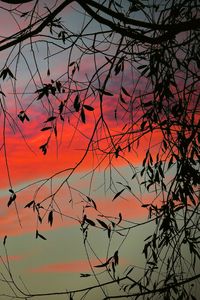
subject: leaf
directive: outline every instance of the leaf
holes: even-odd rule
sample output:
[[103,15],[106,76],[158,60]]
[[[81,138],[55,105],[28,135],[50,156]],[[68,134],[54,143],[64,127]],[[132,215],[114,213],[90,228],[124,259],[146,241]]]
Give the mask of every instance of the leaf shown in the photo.
[[121,88],[123,92],[125,95],[130,97],[130,95],[126,89],[122,86]]
[[109,264],[110,260],[114,257],[110,257],[106,262],[99,265],[93,266],[97,268],[105,267]]
[[9,200],[7,204],[8,208],[16,199],[16,194],[15,193],[11,193],[13,194],[11,195]]
[[82,122],[85,124],[86,122],[85,113],[83,108],[82,108],[81,112],[81,116],[80,114]]
[[56,87],[59,93],[61,92],[62,85],[60,81],[56,81]]
[[97,220],[101,226],[108,230],[109,227],[108,226],[106,223],[99,219],[97,219]]
[[5,246],[7,238],[7,235],[5,235],[3,241],[3,245]]
[[109,240],[111,236],[111,229],[112,228],[108,227],[108,232],[107,230],[108,236]]
[[0,94],[1,94],[5,97],[7,96],[1,91],[0,90]]
[[65,103],[61,102],[58,108],[59,112],[59,114],[62,114],[64,108],[64,104]]
[[120,101],[125,104],[127,104],[123,97],[121,93],[120,94]]
[[94,200],[87,196],[88,200],[88,201],[92,202],[94,208],[97,210],[97,206]]
[[47,240],[44,236],[39,233],[37,229],[36,231],[36,239],[39,237],[44,240]]
[[112,201],[116,199],[116,198],[120,196],[125,189],[126,188],[123,189],[116,194],[112,200]]
[[140,206],[145,208],[149,206],[151,204],[143,204]]
[[141,123],[141,127],[140,125],[142,132],[144,130],[145,126],[147,123],[147,121],[144,121]]
[[4,81],[6,79],[7,75],[16,80],[15,76],[13,74],[10,70],[9,68],[5,68],[1,73],[0,75],[0,79],[2,77]]
[[49,117],[46,121],[43,122],[46,123],[54,120],[58,117],[53,116]]
[[78,112],[79,112],[80,107],[79,94],[77,94],[74,100],[74,105],[73,103],[75,111]]
[[119,263],[118,250],[114,253],[113,259],[114,258],[115,265],[118,265]]
[[113,96],[114,95],[110,92],[106,91],[102,89],[98,89],[98,91],[102,94],[109,96]]
[[117,225],[121,223],[122,219],[122,215],[120,211],[119,216],[119,220],[117,224]]
[[47,149],[48,143],[46,143],[42,145],[39,147],[39,150],[40,148],[43,153],[43,155],[46,155],[47,151]]
[[37,100],[41,100],[39,99],[43,98],[44,94],[45,95],[47,94],[45,92],[41,92],[41,94],[40,92],[37,98]]
[[136,68],[139,70],[143,69],[147,67],[147,65],[141,65]]
[[24,120],[30,121],[30,120],[24,111],[20,111],[19,115],[18,113],[18,118],[20,119],[23,124]]
[[117,76],[121,70],[121,64],[118,63],[115,67],[114,72],[115,72],[115,76]]
[[115,152],[115,156],[117,159],[121,150],[122,150],[120,146],[118,146]]
[[48,217],[48,224],[49,222],[51,227],[53,223],[53,211],[50,211]]
[[70,67],[74,65],[75,63],[75,61],[74,61],[70,63],[69,66]]
[[45,127],[40,130],[42,131],[46,131],[52,129],[52,126],[48,126],[50,127]]
[[27,207],[29,208],[36,202],[33,200],[31,201],[24,206],[24,208],[28,208]]
[[22,13],[21,13],[20,17],[24,17],[28,14],[30,13],[28,12],[24,12]]
[[54,133],[57,138],[57,128],[58,127],[54,126]]
[[88,196],[86,196],[88,201],[91,202],[92,199]]
[[85,273],[80,273],[80,277],[87,277],[91,276],[91,274]]
[[85,216],[85,221],[90,225],[92,226],[96,226],[95,222],[91,220],[86,217]]
[[83,105],[84,108],[89,111],[93,111],[94,109],[94,108],[88,105]]

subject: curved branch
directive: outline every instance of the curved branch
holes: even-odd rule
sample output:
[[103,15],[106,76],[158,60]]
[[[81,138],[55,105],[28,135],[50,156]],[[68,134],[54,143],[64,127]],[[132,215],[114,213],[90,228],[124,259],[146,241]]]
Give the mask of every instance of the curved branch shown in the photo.
[[[75,1],[73,0],[65,0],[67,1],[63,1],[62,4],[57,7],[53,12],[49,14],[39,26],[35,29],[33,31],[29,30],[29,27],[28,27],[24,30],[21,32],[27,32],[24,34],[19,35],[19,37],[1,46],[0,47],[0,51],[2,51],[16,45],[21,42],[38,34],[47,26],[49,22],[55,18],[63,9],[71,3]],[[33,27],[34,23],[33,25],[30,27]]]
[[[195,280],[199,278],[200,278],[200,274],[198,274],[196,275],[191,277],[176,283],[167,285],[164,287],[156,289],[143,292],[131,294],[130,295],[126,295],[127,298],[136,297],[146,295],[159,293],[163,293],[175,287],[180,286]],[[124,295],[111,295],[105,298],[104,299],[104,300],[109,299],[117,299],[124,298]]]
[[[80,0],[77,1],[87,13],[91,16],[97,21],[109,27],[114,31],[122,35],[138,41],[143,43],[154,44],[159,44],[174,38],[176,34],[190,30],[195,30],[200,29],[200,19],[193,19],[189,21],[180,23],[178,24],[168,25],[156,24],[144,22],[128,19],[128,23],[130,24],[155,30],[163,30],[161,31],[168,30],[163,34],[156,37],[151,37],[144,34],[139,33],[134,29],[130,28],[129,26],[125,27],[120,26],[120,24],[116,24],[109,20],[102,17],[94,11],[89,7],[90,1],[88,5]],[[97,2],[94,6],[94,1],[92,1],[93,6],[97,7],[100,10],[107,13],[109,12],[111,17],[118,17],[119,21],[123,21],[127,19],[121,14],[115,13],[114,12],[104,7],[97,4]]]
[[88,5],[96,8],[112,17],[113,17],[123,22],[128,25],[129,24],[135,26],[144,28],[148,29],[166,31],[164,30],[171,31],[179,31],[177,32],[187,31],[191,29],[195,29],[200,28],[200,19],[193,19],[189,21],[172,24],[165,24],[151,23],[139,20],[137,20],[127,17],[122,13],[119,13],[112,10],[102,5],[101,5],[93,0],[89,0],[89,1],[85,1],[85,3],[87,2]]
[[0,0],[3,2],[10,4],[22,4],[33,1],[34,0]]

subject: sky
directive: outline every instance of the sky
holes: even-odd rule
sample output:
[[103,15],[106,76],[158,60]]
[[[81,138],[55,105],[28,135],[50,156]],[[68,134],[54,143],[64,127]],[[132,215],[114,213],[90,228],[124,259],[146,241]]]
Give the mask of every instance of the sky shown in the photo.
[[[1,112],[0,119],[1,128],[0,139],[0,168],[1,172],[0,189],[1,206],[0,217],[0,233],[1,243],[0,252],[2,259],[0,266],[1,271],[5,274],[6,255],[8,255],[10,268],[20,286],[24,286],[19,277],[31,292],[40,293],[68,290],[85,287],[96,282],[94,276],[86,278],[80,278],[81,273],[92,273],[84,247],[83,238],[80,226],[84,215],[95,222],[101,229],[97,231],[93,226],[89,226],[88,238],[96,255],[88,248],[91,266],[101,264],[119,248],[120,254],[120,264],[118,269],[122,271],[130,264],[139,265],[142,261],[142,248],[141,229],[130,233],[123,245],[124,237],[115,233],[110,240],[106,231],[97,220],[105,220],[101,215],[106,215],[106,224],[110,224],[111,216],[116,224],[119,220],[121,215],[124,220],[129,220],[136,223],[144,219],[147,214],[147,209],[140,206],[150,201],[150,197],[140,191],[136,179],[131,179],[135,171],[140,170],[142,160],[146,152],[151,135],[147,135],[139,146],[136,152],[126,152],[126,158],[131,160],[135,169],[126,166],[123,158],[113,158],[111,167],[109,156],[99,164],[103,156],[95,149],[97,142],[67,183],[66,178],[83,156],[100,111],[95,98],[88,94],[84,103],[95,109],[92,111],[84,108],[86,124],[80,121],[79,115],[69,113],[65,115],[65,123],[58,118],[58,106],[68,99],[68,107],[72,110],[76,92],[68,98],[65,92],[50,103],[45,100],[36,100],[38,95],[36,91],[41,88],[40,77],[35,64],[35,57],[40,69],[40,75],[44,78],[44,82],[55,85],[55,81],[61,80],[68,89],[66,69],[68,62],[69,50],[61,51],[56,45],[48,49],[46,44],[32,44],[36,56],[32,56],[29,41],[24,47],[18,62],[16,64],[16,56],[18,49],[14,49],[9,58],[10,68],[17,77],[17,81],[1,80],[1,88],[6,97],[2,97],[2,102],[8,113],[5,120]],[[119,134],[124,126],[130,126],[126,116],[118,104],[120,78],[113,78],[112,84],[108,87],[113,96],[104,96],[104,114],[113,133]],[[0,36],[7,36],[17,31],[15,16],[7,13],[4,8],[15,8],[3,3],[0,7]],[[68,29],[82,26],[84,18],[78,11],[79,7],[69,7],[62,13]],[[86,56],[82,59],[80,67],[81,72],[77,74],[77,80],[85,80],[86,76],[90,76],[94,70],[90,57]],[[37,214],[33,212],[32,206],[23,208],[32,201],[47,205],[48,211],[41,211],[42,225],[38,219]],[[123,81],[128,92],[132,83],[132,78],[129,72],[124,74]],[[95,140],[107,136],[106,126],[102,125],[99,130]],[[0,281],[0,293],[10,293],[9,287]],[[23,12],[30,11],[34,4],[25,4],[18,8]],[[17,116],[21,111],[25,111],[29,120],[25,119],[23,124]],[[47,142],[49,136],[51,136],[46,155],[43,155],[41,147]],[[125,185],[131,186],[131,191],[126,187],[121,196],[112,201],[117,192],[121,191]],[[76,47],[71,58],[71,62],[77,59],[80,52]],[[8,201],[15,191],[17,198],[8,208]],[[4,63],[8,53],[1,52],[1,68]],[[155,149],[161,138],[158,132],[154,137]],[[50,211],[53,211],[54,220],[52,227],[48,219]],[[142,235],[147,236],[152,226],[147,224],[144,231]],[[98,144],[105,150],[107,137]],[[97,56],[97,63],[105,63],[107,59]],[[7,236],[6,244],[7,254],[3,246],[3,238]],[[40,237],[35,238],[36,229],[46,240]],[[88,30],[96,30],[97,25],[91,24]],[[39,1],[40,9],[45,5],[45,1]],[[53,121],[48,121],[49,116],[57,116]],[[123,94],[125,101],[129,102],[129,96]],[[54,5],[55,1],[48,1],[49,7]],[[115,119],[115,109],[121,118]],[[101,274],[100,279],[106,279],[106,274]],[[53,198],[48,195],[57,191]],[[77,64],[73,64],[70,68],[70,72]],[[19,25],[26,24],[25,18]],[[53,55],[58,51],[62,52],[57,56]],[[46,75],[49,67],[51,75]],[[98,290],[99,299],[103,295]],[[52,128],[46,130],[42,130],[48,126]],[[92,293],[87,299],[93,299]],[[139,110],[138,117],[143,113]],[[18,93],[13,95],[13,89]],[[45,59],[49,53],[49,59]],[[6,148],[2,146],[5,142]],[[3,132],[4,124],[6,128]],[[55,135],[55,125],[57,130]]]

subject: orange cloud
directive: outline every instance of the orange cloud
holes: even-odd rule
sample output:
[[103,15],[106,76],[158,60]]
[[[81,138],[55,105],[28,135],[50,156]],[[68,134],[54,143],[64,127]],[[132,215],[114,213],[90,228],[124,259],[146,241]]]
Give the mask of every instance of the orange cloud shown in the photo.
[[23,259],[23,257],[18,255],[8,255],[7,257],[5,256],[0,256],[0,263],[4,263],[5,261],[5,264],[8,260],[10,262],[15,261],[19,261]]
[[[86,260],[76,260],[78,261],[73,261],[65,263],[66,262],[52,264],[46,265],[36,268],[30,270],[31,272],[44,273],[56,273],[65,272],[72,273],[88,272],[91,270],[90,267],[89,262]],[[98,263],[97,260],[92,262],[92,265],[99,264],[99,261]]]
[[[37,273],[84,273],[88,272],[87,273],[91,272],[91,268],[88,260],[75,260],[74,261],[68,262],[64,263],[66,262],[57,263],[45,265],[35,268],[31,269],[30,272]],[[101,269],[99,269],[94,267],[94,266],[99,265],[106,261],[105,258],[97,260],[98,259],[91,259],[90,262],[92,266],[96,271]],[[120,264],[124,264],[126,263],[126,259],[120,257]],[[103,268],[102,268],[101,271],[105,269]]]

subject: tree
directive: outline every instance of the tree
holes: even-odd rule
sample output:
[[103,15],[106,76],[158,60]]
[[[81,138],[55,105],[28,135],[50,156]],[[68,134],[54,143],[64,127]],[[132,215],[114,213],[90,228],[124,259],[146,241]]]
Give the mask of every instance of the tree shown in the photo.
[[[104,231],[110,244],[115,235],[122,235],[122,241],[114,252],[108,254],[105,260],[95,267],[90,266],[98,284],[82,290],[60,292],[60,294],[69,294],[72,300],[79,292],[85,293],[98,287],[102,288],[102,298],[107,299],[127,298],[140,299],[195,299],[195,289],[198,289],[200,274],[198,269],[200,248],[199,231],[200,227],[199,194],[200,173],[199,163],[200,124],[199,120],[200,36],[200,1],[193,0],[189,1],[183,0],[176,1],[108,0],[102,1],[90,0],[60,1],[51,2],[48,7],[38,1],[31,1],[31,10],[22,5],[10,7],[4,5],[2,9],[15,19],[19,28],[16,33],[0,38],[0,53],[6,53],[0,76],[2,84],[1,97],[1,118],[3,142],[1,148],[1,154],[6,161],[10,196],[6,206],[14,206],[21,222],[17,200],[19,193],[35,186],[35,192],[31,201],[25,204],[25,209],[31,209],[39,223],[49,222],[52,226],[57,215],[65,215],[57,204],[57,197],[62,189],[67,188],[67,193],[71,194],[70,204],[74,202],[73,193],[77,191],[69,181],[92,152],[93,162],[88,173],[89,193],[79,190],[83,211],[78,221],[82,230],[84,246],[89,259],[89,246],[88,235],[91,229]],[[79,136],[84,150],[79,161],[55,173],[49,177],[17,190],[13,187],[6,143],[6,127],[19,131],[26,142],[23,130],[31,119],[32,108],[39,107],[46,114],[41,114],[45,125],[40,129],[47,134],[45,141],[38,146],[42,154],[47,156],[55,141],[57,145],[62,136],[62,128],[66,122],[75,129],[72,142]],[[100,212],[91,191],[94,175],[101,166],[105,171],[105,190],[114,202],[120,198],[129,195],[147,211],[147,221],[135,223],[125,219],[121,213],[112,217]],[[127,241],[129,232],[140,226],[145,228],[151,222],[153,231],[144,241],[143,253],[145,260],[142,273],[135,274],[135,266],[129,266],[123,275],[117,273],[121,245]],[[16,290],[16,298],[26,299],[38,296],[18,289],[8,265],[6,265],[9,277],[7,281],[11,288]],[[66,20],[62,12],[72,4],[81,26],[75,26],[70,18]],[[97,269],[106,271],[110,279],[105,283],[99,282]],[[107,294],[104,286],[116,284],[118,288],[117,294]],[[57,67],[57,62],[67,56],[66,70],[60,72]],[[141,167],[133,164],[138,152],[143,155]],[[13,103],[6,103],[8,89],[13,89]],[[41,200],[41,188],[50,186],[47,195]],[[130,175],[124,174],[119,167],[122,163],[128,167]],[[22,79],[22,65],[26,67],[30,77]],[[36,238],[46,239],[36,227]],[[64,178],[54,189],[54,184],[61,174]],[[21,3],[29,1],[2,1],[9,3]],[[31,93],[31,100],[27,101],[26,93]],[[90,216],[87,207],[94,211]],[[148,200],[144,202],[144,194],[148,196]],[[20,95],[21,84],[25,87]],[[92,276],[83,273],[82,277]],[[88,71],[83,68],[87,63]],[[6,248],[6,237],[3,244]]]

